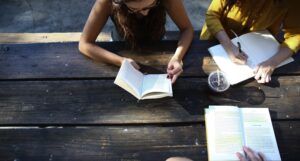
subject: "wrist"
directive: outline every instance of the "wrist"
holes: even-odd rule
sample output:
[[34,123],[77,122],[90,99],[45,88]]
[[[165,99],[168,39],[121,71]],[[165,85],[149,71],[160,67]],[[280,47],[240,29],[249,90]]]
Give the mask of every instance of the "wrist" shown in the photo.
[[183,61],[178,59],[173,58],[175,59],[171,58],[172,59],[168,62],[178,62],[182,67],[183,65]]
[[117,65],[120,66],[122,65],[122,62],[127,58],[123,57],[120,57],[117,62]]
[[229,43],[223,44],[223,46],[227,52],[232,53],[233,53],[233,50],[235,46],[231,41]]
[[172,61],[181,61],[181,59],[177,56],[173,55],[175,56],[171,56],[173,57],[169,60]]
[[273,69],[277,67],[275,66],[277,66],[281,63],[277,61],[272,59],[270,59],[266,61],[268,62],[268,63]]

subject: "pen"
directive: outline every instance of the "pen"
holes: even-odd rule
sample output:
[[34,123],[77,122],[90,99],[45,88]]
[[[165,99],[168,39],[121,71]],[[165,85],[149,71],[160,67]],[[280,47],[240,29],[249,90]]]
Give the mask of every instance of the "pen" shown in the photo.
[[242,53],[241,46],[240,42],[237,42],[238,48],[239,49],[239,53]]
[[[240,41],[237,42],[237,43],[239,51],[239,53],[242,53],[241,46],[241,45]],[[235,35],[238,40],[239,40],[239,39],[238,35],[231,29],[231,32]]]

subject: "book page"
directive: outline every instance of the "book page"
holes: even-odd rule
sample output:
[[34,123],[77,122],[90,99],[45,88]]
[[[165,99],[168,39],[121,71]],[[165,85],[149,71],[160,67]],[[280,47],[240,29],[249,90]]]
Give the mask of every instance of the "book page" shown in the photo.
[[259,151],[265,154],[266,158],[266,160],[271,161],[279,161],[281,160],[273,128],[268,108],[244,108],[240,110],[242,111],[243,123],[245,138],[245,145],[248,146],[256,151]]
[[142,87],[142,96],[144,96],[153,93],[152,96],[162,94],[172,95],[172,89],[171,80],[167,78],[167,74],[148,74],[144,76]]
[[[249,56],[248,61],[249,59],[248,65],[253,69],[259,64],[267,60],[273,56],[278,52],[280,45],[276,39],[266,30],[262,31],[256,32],[250,32],[252,33],[245,34],[239,37],[239,38],[241,42],[243,48],[244,46],[245,51],[243,50]],[[292,58],[288,58],[288,59],[281,63],[278,67],[293,61],[293,59]]]
[[243,139],[242,128],[241,124],[240,111],[238,107],[232,106],[210,106],[210,108],[205,110],[205,119],[206,123],[207,137],[209,156],[209,161],[223,160],[221,161],[228,160],[239,160],[236,156],[236,152],[242,152],[242,147],[244,143]]
[[[134,68],[129,61],[125,60],[124,60],[116,78],[116,79],[115,83],[135,96],[139,99],[141,96],[141,92],[143,80],[144,75],[139,71]],[[132,89],[128,89],[128,85],[130,88]],[[123,84],[125,83],[126,85]],[[134,94],[133,92],[134,90]]]
[[[269,59],[277,53],[279,49],[280,45],[278,42],[270,32],[266,30],[262,31],[256,32],[254,32],[240,36],[241,41],[246,42],[247,42],[247,46],[252,47],[250,46],[255,46],[255,48],[251,48],[253,53],[253,54],[250,55],[250,59],[252,62],[251,66],[250,67],[254,69],[257,65]],[[288,58],[277,66],[278,67],[289,63],[295,60],[292,58]]]

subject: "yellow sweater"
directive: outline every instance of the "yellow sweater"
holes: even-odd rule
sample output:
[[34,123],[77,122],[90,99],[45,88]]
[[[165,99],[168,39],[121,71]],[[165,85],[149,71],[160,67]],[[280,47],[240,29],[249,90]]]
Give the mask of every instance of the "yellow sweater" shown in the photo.
[[[233,6],[225,19],[228,25],[221,24],[221,17],[222,13],[226,0],[212,0],[212,2],[210,5],[206,14],[206,22],[203,27],[201,32],[200,39],[203,40],[214,39],[214,35],[221,30],[225,30],[231,38],[231,33],[227,31],[231,29],[235,31],[239,34],[244,34],[240,31],[244,28],[246,28],[246,32],[252,31],[256,31],[268,29],[272,34],[276,35],[282,29],[284,32],[284,41],[281,45],[285,46],[292,50],[295,54],[299,50],[300,46],[300,6],[300,0],[281,0],[284,2],[280,5],[272,0],[265,0],[266,2],[261,11],[259,5],[252,5],[256,3],[262,2],[262,0],[250,0],[246,1],[242,8],[236,5]],[[243,13],[251,8],[253,12],[260,10],[261,14],[255,19],[255,24],[248,24],[251,26],[247,26],[246,22],[247,22],[248,15],[244,16]]]

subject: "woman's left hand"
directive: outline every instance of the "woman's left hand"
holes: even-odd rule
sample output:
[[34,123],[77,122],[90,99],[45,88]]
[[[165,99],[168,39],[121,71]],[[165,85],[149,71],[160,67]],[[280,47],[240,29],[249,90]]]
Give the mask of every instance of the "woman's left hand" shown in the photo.
[[171,59],[168,64],[167,71],[168,76],[171,80],[172,84],[175,83],[175,82],[181,73],[183,72],[182,61],[180,61],[176,59]]
[[270,61],[268,60],[266,61],[265,61],[259,64],[256,68],[254,72],[255,76],[255,80],[256,79],[258,83],[267,83],[271,81],[271,76],[276,66]]

